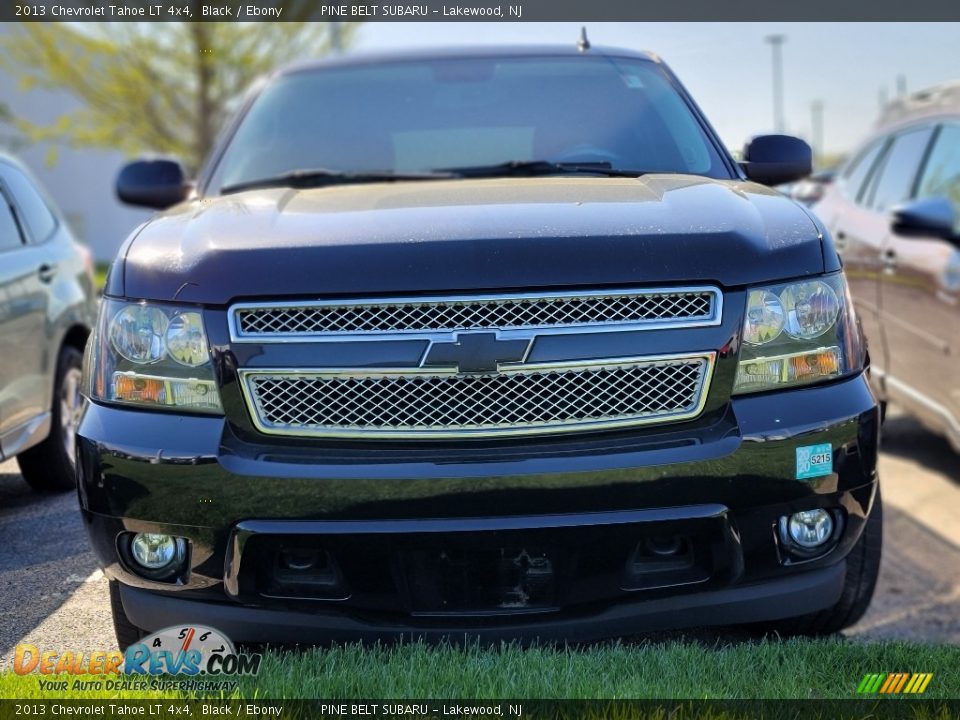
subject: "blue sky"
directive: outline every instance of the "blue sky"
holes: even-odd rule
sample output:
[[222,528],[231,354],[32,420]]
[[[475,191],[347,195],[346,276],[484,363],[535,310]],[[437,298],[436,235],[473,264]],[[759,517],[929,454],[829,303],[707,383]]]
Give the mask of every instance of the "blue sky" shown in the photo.
[[[908,92],[960,78],[960,23],[586,23],[593,44],[654,51],[664,58],[686,85],[729,147],[738,148],[749,135],[773,129],[771,51],[762,38],[775,32],[788,35],[784,51],[785,114],[788,132],[810,137],[812,101],[824,102],[824,145],[827,152],[848,152],[871,127],[877,115],[881,87],[893,98],[898,75],[905,75]],[[465,44],[574,43],[580,32],[580,23],[406,23],[372,22],[359,29],[355,49],[372,49]]]

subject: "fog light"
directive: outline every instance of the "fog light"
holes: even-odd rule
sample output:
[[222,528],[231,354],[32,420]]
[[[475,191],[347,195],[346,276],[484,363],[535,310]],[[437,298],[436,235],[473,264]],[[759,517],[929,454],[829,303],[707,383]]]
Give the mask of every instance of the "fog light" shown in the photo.
[[830,513],[822,509],[816,509],[794,513],[787,518],[786,529],[790,540],[797,545],[806,549],[812,549],[820,547],[829,541],[833,534],[834,522]]
[[183,558],[183,540],[169,535],[153,533],[138,533],[133,538],[131,545],[131,553],[135,561],[144,568],[155,571],[171,566]]

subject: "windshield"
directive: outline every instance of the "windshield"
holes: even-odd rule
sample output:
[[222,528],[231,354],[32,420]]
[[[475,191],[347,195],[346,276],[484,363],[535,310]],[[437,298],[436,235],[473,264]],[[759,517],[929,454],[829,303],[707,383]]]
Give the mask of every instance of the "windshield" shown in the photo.
[[295,71],[275,78],[254,101],[229,143],[209,186],[212,191],[315,168],[348,173],[410,173],[463,169],[539,161],[554,163],[596,163],[608,168],[646,173],[682,173],[724,178],[731,177],[721,157],[693,113],[661,67],[647,60],[598,57],[502,57],[411,61]]

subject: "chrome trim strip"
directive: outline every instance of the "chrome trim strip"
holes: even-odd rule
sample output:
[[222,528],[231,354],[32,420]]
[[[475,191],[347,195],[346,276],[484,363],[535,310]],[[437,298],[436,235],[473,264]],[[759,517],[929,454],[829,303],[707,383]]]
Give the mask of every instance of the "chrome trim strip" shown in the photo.
[[[452,341],[457,333],[496,330],[505,337],[518,333],[557,334],[647,330],[715,326],[722,323],[723,293],[715,286],[684,286],[663,288],[633,288],[598,291],[580,291],[428,296],[410,296],[337,300],[258,302],[242,302],[231,305],[227,313],[231,343],[301,343],[340,341],[428,339],[434,341]],[[459,328],[447,331],[402,330],[398,331],[349,331],[295,334],[287,333],[267,333],[245,334],[240,330],[237,318],[238,312],[245,309],[267,310],[272,309],[328,307],[371,307],[408,304],[417,305],[436,303],[463,304],[533,300],[561,300],[567,298],[627,297],[637,295],[692,294],[709,293],[713,294],[712,313],[708,316],[691,320],[590,322],[572,325],[538,325],[492,328]]]
[[360,368],[338,369],[238,369],[242,393],[254,427],[266,434],[299,437],[364,439],[433,439],[506,437],[595,431],[644,425],[673,423],[694,418],[702,412],[708,398],[713,376],[716,352],[635,357],[555,363],[528,364],[523,366],[505,365],[499,372],[486,374],[525,373],[583,368],[596,369],[626,365],[633,366],[653,365],[671,361],[704,361],[705,367],[697,388],[698,398],[696,406],[688,412],[608,420],[576,421],[533,426],[515,426],[500,429],[492,428],[442,430],[371,430],[366,428],[346,429],[292,429],[278,428],[263,421],[251,384],[253,376],[354,377],[373,377],[414,375],[424,377],[446,377],[459,375],[455,368]]

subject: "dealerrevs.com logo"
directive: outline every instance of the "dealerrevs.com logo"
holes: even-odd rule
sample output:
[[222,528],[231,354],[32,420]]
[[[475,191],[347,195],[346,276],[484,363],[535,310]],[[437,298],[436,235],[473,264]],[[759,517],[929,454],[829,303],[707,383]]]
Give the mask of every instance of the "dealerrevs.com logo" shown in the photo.
[[222,633],[212,628],[200,626],[166,628],[129,647],[124,656],[124,672],[128,675],[140,674],[157,675],[196,675],[203,672],[213,675],[255,675],[259,669],[261,654],[238,654],[231,641]]
[[[39,680],[41,689],[54,691],[77,690],[158,690],[171,689],[213,691],[232,691],[238,682],[226,678],[257,674],[263,657],[256,653],[238,653],[230,638],[212,627],[193,625],[170,627],[152,634],[131,646],[123,653],[116,651],[100,651],[42,650],[35,645],[23,644],[16,646],[13,669],[17,675],[36,673],[44,677]],[[52,676],[71,675],[71,679],[52,678]]]

